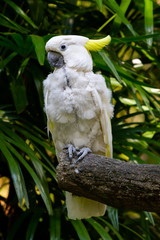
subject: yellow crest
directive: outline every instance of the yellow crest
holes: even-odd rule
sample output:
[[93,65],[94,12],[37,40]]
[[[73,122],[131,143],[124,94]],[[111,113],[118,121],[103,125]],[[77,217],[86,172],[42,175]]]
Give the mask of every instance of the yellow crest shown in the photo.
[[106,37],[101,39],[95,40],[93,40],[89,39],[85,45],[86,49],[90,51],[100,51],[100,50],[111,42],[111,38],[109,35]]

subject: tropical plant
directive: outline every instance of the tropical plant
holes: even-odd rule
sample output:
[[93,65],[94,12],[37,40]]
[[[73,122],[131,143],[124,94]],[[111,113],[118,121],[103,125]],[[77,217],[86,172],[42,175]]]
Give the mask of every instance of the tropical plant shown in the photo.
[[57,160],[52,142],[48,140],[45,115],[43,109],[43,91],[42,82],[51,70],[45,58],[45,42],[54,35],[67,34],[76,34],[94,38],[98,38],[111,34],[112,41],[108,48],[100,52],[91,54],[94,60],[94,71],[101,71],[106,80],[107,86],[112,89],[115,108],[114,118],[112,120],[113,135],[114,157],[126,161],[131,161],[142,164],[160,164],[160,158],[159,148],[160,144],[160,125],[159,118],[160,114],[159,49],[160,29],[159,25],[160,17],[159,1],[146,0],[142,1],[120,0],[96,0],[81,1],[77,0],[55,1],[30,0],[22,1],[1,0],[0,23],[1,27],[0,38],[0,74],[1,78],[0,85],[0,206],[0,239],[36,239],[43,238],[52,240],[57,239],[106,239],[131,239],[136,240],[140,239],[151,240],[160,238],[160,230],[158,224],[160,220],[158,213],[153,213],[118,210],[108,207],[106,215],[102,218],[94,218],[86,220],[69,220],[66,215],[64,192],[59,189],[56,179],[56,170]]

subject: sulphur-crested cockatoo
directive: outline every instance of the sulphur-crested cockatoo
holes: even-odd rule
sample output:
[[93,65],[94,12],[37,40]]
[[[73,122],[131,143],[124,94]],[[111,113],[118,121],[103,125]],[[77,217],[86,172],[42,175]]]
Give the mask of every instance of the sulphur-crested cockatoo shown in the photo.
[[[86,37],[74,35],[66,35],[53,37],[46,43],[46,50],[48,54],[48,60],[51,66],[54,67],[54,72],[49,74],[47,78],[44,82],[45,111],[47,116],[48,124],[48,130],[51,132],[55,146],[57,158],[58,157],[63,148],[68,148],[69,158],[72,159],[72,155],[77,153],[78,157],[78,160],[83,158],[87,153],[91,152],[112,157],[112,137],[110,119],[113,113],[113,107],[111,103],[111,91],[106,87],[105,80],[102,75],[93,73],[93,62],[89,51],[99,51],[111,41],[110,36],[99,40],[91,40]],[[104,215],[106,209],[106,205],[89,199],[72,195],[72,193],[66,192],[66,204],[69,218],[76,219],[89,218],[93,216],[100,216]]]

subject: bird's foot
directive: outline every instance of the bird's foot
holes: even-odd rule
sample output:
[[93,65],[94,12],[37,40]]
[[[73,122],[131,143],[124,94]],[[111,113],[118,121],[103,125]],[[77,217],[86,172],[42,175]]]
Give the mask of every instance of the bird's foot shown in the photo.
[[72,161],[73,155],[78,156],[77,151],[77,149],[71,144],[69,144],[65,146],[64,149],[68,149],[69,159],[71,161]]
[[77,155],[79,158],[73,163],[75,164],[80,160],[82,160],[87,154],[92,152],[90,148],[86,147],[82,147],[84,148],[81,148]]

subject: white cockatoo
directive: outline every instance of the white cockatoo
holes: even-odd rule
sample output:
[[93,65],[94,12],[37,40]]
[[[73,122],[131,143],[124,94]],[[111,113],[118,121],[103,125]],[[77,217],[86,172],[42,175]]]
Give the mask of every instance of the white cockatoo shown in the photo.
[[[57,158],[59,158],[59,155],[63,148],[68,148],[69,158],[71,160],[73,155],[77,154],[79,160],[91,151],[96,154],[105,155],[112,158],[112,136],[110,120],[113,114],[113,107],[111,103],[111,92],[106,86],[105,80],[102,75],[93,73],[93,62],[89,51],[99,51],[111,41],[110,36],[99,40],[91,40],[86,37],[74,35],[65,35],[53,37],[46,43],[46,50],[48,54],[48,60],[51,66],[54,67],[54,72],[49,74],[47,78],[44,81],[45,112],[46,112],[48,123],[48,129],[51,133],[55,146]],[[69,218],[76,219],[89,218],[93,216],[100,216],[104,215],[107,206],[96,201],[72,195],[72,193],[66,192],[66,204]]]

